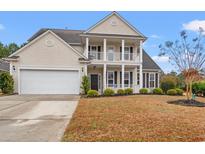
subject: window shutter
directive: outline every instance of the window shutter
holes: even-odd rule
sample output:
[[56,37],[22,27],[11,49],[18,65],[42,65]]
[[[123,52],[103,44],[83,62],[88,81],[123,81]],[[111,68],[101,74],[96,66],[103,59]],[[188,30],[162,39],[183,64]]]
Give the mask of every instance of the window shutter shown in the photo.
[[133,81],[133,72],[130,72],[130,84],[132,87]]
[[155,82],[155,86],[157,89],[158,85],[158,73],[156,73]]
[[90,46],[88,46],[88,51],[90,51]]
[[130,60],[133,60],[133,47],[130,47]]
[[120,47],[120,60],[122,60],[122,47]]
[[115,71],[114,74],[114,79],[115,79],[114,83],[117,84],[117,71]]
[[98,60],[102,59],[101,58],[101,53],[100,55],[101,50],[101,46],[98,46]]
[[147,88],[149,88],[149,73],[147,73]]
[[145,73],[143,73],[143,88],[145,88]]
[[122,72],[120,72],[120,84],[122,84]]

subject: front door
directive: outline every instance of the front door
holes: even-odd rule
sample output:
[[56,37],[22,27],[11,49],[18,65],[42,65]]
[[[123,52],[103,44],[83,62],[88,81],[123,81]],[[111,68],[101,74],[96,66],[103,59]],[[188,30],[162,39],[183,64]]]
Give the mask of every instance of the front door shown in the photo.
[[92,74],[91,77],[91,89],[94,90],[98,91],[98,75],[96,74]]

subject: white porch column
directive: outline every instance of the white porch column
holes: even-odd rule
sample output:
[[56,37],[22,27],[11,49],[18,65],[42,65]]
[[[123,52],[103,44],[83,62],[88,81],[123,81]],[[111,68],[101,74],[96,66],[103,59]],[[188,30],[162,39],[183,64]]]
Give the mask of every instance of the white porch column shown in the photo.
[[140,74],[139,72],[140,76],[140,89],[143,88],[143,76],[142,67],[142,63],[140,66]]
[[142,63],[143,57],[143,48],[142,47],[143,43],[144,42],[140,41],[140,63]]
[[12,64],[13,63],[9,62],[10,70],[10,75],[12,75],[13,67],[12,69]]
[[86,38],[85,53],[86,58],[88,58],[88,54],[89,50],[88,52],[89,42],[89,38]]
[[134,70],[133,77],[133,88],[135,94],[137,91],[137,66]]
[[107,67],[105,63],[104,65],[103,68],[103,92],[107,87],[106,82],[107,78],[106,71],[107,73],[107,68],[105,67]]
[[158,83],[157,84],[159,89],[160,85],[160,73],[158,73]]
[[122,40],[122,46],[121,44],[122,48],[122,52],[121,55],[122,53],[121,58],[122,56],[122,61],[124,61],[124,50],[125,42],[126,41]]
[[87,76],[87,64],[85,64],[84,67],[84,75]]
[[106,61],[107,58],[106,57],[107,44],[107,40],[105,38],[103,41],[103,55],[104,59],[103,57],[104,61]]
[[122,64],[122,78],[120,79],[122,79],[121,83],[122,85],[122,89],[124,89],[124,64]]

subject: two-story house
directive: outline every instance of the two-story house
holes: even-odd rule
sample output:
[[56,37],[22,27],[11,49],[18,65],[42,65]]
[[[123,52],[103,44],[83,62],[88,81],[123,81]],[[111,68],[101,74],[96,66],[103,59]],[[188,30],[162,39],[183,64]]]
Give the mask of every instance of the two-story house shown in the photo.
[[13,75],[15,83],[15,92],[22,94],[78,94],[81,92],[80,88],[82,76],[85,75],[89,76],[91,88],[100,92],[101,94],[106,88],[121,89],[132,87],[135,93],[139,92],[139,88],[147,88],[151,89],[159,86],[159,81],[161,70],[160,68],[143,49],[143,43],[147,38],[117,13],[117,12],[113,12],[85,31],[79,30],[45,29],[41,29],[28,40],[28,44],[23,47],[6,59],[10,62],[10,73]]

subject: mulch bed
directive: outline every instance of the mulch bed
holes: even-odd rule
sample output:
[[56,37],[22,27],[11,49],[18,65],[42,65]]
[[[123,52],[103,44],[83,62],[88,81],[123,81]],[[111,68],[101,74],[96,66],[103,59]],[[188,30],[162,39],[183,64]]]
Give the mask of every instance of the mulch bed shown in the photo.
[[171,104],[179,105],[184,106],[201,107],[205,107],[205,103],[199,101],[193,100],[187,100],[183,99],[182,101],[182,99],[180,100],[169,101],[166,103]]

